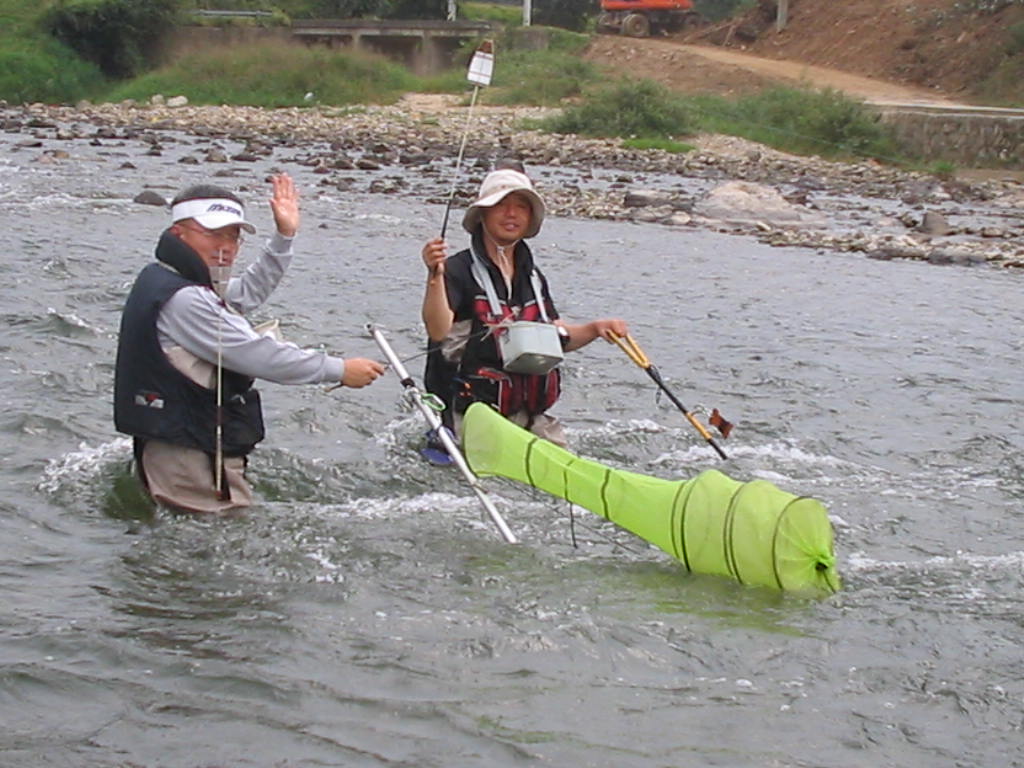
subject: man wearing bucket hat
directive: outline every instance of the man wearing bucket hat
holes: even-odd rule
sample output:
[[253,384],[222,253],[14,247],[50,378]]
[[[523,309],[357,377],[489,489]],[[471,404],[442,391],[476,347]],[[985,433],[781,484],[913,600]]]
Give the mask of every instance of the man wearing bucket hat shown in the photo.
[[154,261],[144,268],[135,281],[122,314],[115,371],[115,427],[132,436],[139,478],[152,498],[165,505],[193,512],[213,512],[248,506],[254,497],[245,476],[246,457],[265,434],[259,395],[252,385],[256,377],[283,384],[338,383],[357,388],[368,385],[384,372],[381,363],[363,358],[343,359],[283,342],[273,333],[258,333],[242,315],[262,305],[279,283],[292,258],[292,243],[300,222],[298,195],[291,177],[283,173],[272,178],[273,193],[270,202],[276,229],[255,261],[241,275],[232,278],[229,272],[242,244],[242,232],[255,233],[255,227],[245,220],[243,203],[233,192],[215,185],[198,185],[185,190],[171,202],[172,224],[159,238]]
[[[472,401],[483,401],[495,406],[510,420],[559,445],[567,443],[560,422],[547,412],[559,397],[561,384],[558,367],[562,351],[573,351],[600,337],[611,342],[611,334],[627,335],[625,321],[609,318],[576,325],[562,323],[550,295],[547,280],[534,263],[533,255],[524,240],[539,234],[545,215],[545,204],[520,166],[495,169],[484,178],[477,196],[464,215],[463,227],[471,236],[471,246],[449,258],[446,244],[441,237],[427,242],[421,254],[429,272],[423,305],[423,318],[430,339],[425,385],[446,403],[447,425],[457,431],[464,411]],[[436,445],[428,447],[427,457],[442,460]]]

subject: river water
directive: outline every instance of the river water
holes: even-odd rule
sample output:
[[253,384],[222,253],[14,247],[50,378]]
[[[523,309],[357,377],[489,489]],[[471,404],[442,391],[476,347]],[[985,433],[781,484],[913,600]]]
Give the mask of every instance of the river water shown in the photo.
[[[0,137],[0,239],[4,252],[0,557],[0,766],[640,766],[1023,766],[1024,690],[1020,652],[1024,631],[1024,388],[1021,381],[1024,274],[1002,270],[872,261],[855,255],[767,247],[745,237],[658,226],[550,218],[535,243],[561,311],[569,320],[619,314],[685,405],[720,409],[737,424],[722,463],[616,347],[598,342],[571,356],[559,407],[573,450],[606,463],[662,477],[688,477],[712,465],[739,479],[766,478],[787,490],[823,499],[833,518],[843,592],[816,601],[686,573],[678,563],[582,510],[575,511],[575,547],[567,506],[536,492],[493,478],[485,483],[521,544],[504,544],[456,473],[424,464],[416,452],[424,427],[391,374],[369,389],[326,394],[318,387],[263,386],[270,435],[250,463],[261,503],[241,517],[206,519],[147,512],[129,472],[130,443],[111,428],[111,390],[117,326],[126,291],[167,223],[165,210],[131,202],[144,186],[167,196],[221,167],[252,202],[250,216],[266,232],[265,175],[275,167],[295,174],[306,202],[296,264],[260,319],[278,316],[289,339],[353,355],[378,355],[364,324],[379,324],[414,374],[420,374],[421,243],[438,230],[442,209],[423,194],[370,194],[366,171],[343,193],[297,163],[285,148],[257,162],[198,167],[178,163],[190,140],[151,156],[140,142],[80,141],[19,148],[24,133]],[[50,163],[53,146],[71,153]]]

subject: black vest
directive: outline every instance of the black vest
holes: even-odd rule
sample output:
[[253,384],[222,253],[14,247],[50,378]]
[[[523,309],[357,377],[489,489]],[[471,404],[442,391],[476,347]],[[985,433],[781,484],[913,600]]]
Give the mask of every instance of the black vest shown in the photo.
[[[495,337],[487,332],[488,327],[513,317],[510,296],[504,296],[505,288],[496,268],[489,261],[485,263],[490,280],[503,284],[498,294],[503,316],[493,316],[484,289],[471,278],[467,284],[473,292],[473,318],[470,335],[460,361],[457,365],[446,361],[440,350],[440,344],[428,341],[428,356],[424,378],[425,388],[443,398],[449,410],[463,412],[471,402],[483,402],[496,406],[503,415],[510,415],[524,409],[531,417],[542,413],[554,405],[561,393],[561,374],[557,368],[544,375],[515,374],[504,371]],[[545,296],[536,296],[528,275],[534,270],[532,255],[525,242],[520,241],[516,246],[516,278],[513,290],[522,306],[515,320],[541,321],[538,302],[544,301],[549,315],[554,316],[554,308]],[[473,246],[479,254],[485,252],[480,228],[472,237]],[[456,254],[454,258],[468,261],[471,257],[469,249]]]
[[227,370],[222,372],[223,407],[218,414],[216,390],[197,384],[172,365],[160,346],[156,326],[160,309],[179,289],[199,285],[213,290],[208,269],[196,253],[177,237],[165,231],[157,247],[156,258],[176,271],[156,263],[148,265],[139,275],[128,297],[121,320],[115,373],[114,416],[116,430],[143,439],[153,439],[210,453],[215,453],[218,418],[222,426],[221,444],[225,456],[246,456],[265,435],[258,391],[252,388],[253,379]]

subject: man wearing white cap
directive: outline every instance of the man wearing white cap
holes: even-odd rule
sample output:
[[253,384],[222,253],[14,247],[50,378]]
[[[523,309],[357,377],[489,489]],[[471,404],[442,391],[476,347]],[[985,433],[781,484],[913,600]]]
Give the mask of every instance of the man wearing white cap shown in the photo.
[[340,383],[358,389],[374,381],[384,370],[379,362],[362,358],[343,359],[296,346],[255,330],[243,316],[264,303],[279,283],[292,258],[292,243],[300,222],[298,195],[291,177],[283,173],[272,178],[273,194],[270,203],[276,228],[257,259],[239,277],[229,275],[243,239],[242,232],[255,233],[255,228],[245,220],[243,203],[233,192],[214,185],[199,185],[183,191],[171,202],[172,224],[162,235],[156,249],[156,260],[141,271],[129,295],[122,315],[115,374],[115,427],[132,436],[140,478],[154,501],[194,513],[221,511],[251,505],[253,494],[244,474],[247,456],[264,435],[259,393],[251,387],[256,377],[284,384]]
[[546,439],[565,446],[564,432],[558,420],[546,412],[560,395],[560,373],[557,368],[538,373],[514,372],[503,358],[498,337],[510,323],[522,321],[555,325],[564,351],[579,349],[600,336],[611,342],[611,334],[627,335],[626,322],[612,317],[577,325],[567,325],[560,320],[549,292],[547,280],[535,265],[532,253],[524,241],[540,232],[546,208],[527,175],[517,168],[507,167],[490,172],[482,182],[476,201],[466,211],[462,225],[471,236],[471,247],[448,258],[447,244],[439,237],[426,243],[421,256],[429,271],[423,306],[423,318],[430,341],[425,386],[446,401],[449,426],[458,429],[461,413],[475,400],[495,405],[506,417]]

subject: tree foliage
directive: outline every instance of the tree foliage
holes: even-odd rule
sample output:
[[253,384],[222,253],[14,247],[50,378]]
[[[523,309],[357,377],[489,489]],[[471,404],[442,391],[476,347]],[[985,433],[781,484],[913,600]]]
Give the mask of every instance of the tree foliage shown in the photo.
[[386,17],[391,18],[420,19],[445,19],[447,15],[447,0],[389,0],[385,5],[390,6],[386,10]]
[[[759,4],[764,5],[762,0],[695,0],[695,9],[701,16],[710,21],[717,21],[727,17],[741,13]],[[768,1],[774,4],[774,0]]]
[[560,27],[576,31],[581,31],[586,28],[588,20],[596,11],[597,3],[593,0],[535,0],[532,4],[532,22],[540,25]]
[[60,0],[51,10],[47,19],[47,25],[53,35],[85,59],[97,65],[105,75],[118,78],[130,77],[140,72],[150,63],[158,42],[170,27],[177,22],[181,5],[180,0]]
[[313,0],[309,4],[309,15],[330,18],[353,18],[366,17],[416,19],[445,19],[447,14],[447,0]]

